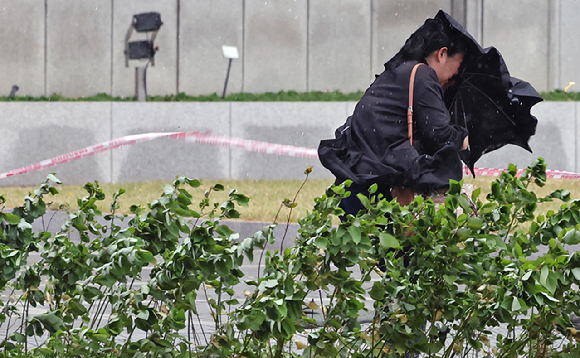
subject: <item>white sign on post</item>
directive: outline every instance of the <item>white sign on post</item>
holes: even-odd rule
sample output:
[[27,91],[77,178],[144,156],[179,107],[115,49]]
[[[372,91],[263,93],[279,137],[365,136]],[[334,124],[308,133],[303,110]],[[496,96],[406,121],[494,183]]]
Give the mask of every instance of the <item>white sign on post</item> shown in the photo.
[[224,57],[230,59],[237,59],[239,58],[239,54],[238,49],[236,46],[232,46],[222,45],[222,52]]

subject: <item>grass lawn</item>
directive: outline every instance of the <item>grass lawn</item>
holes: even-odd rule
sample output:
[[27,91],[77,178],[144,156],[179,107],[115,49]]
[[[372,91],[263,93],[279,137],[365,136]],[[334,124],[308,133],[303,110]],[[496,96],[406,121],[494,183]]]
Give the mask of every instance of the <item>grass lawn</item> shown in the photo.
[[[227,194],[230,189],[236,189],[241,193],[250,197],[250,206],[240,208],[241,220],[265,222],[272,222],[281,206],[281,202],[285,199],[293,200],[303,181],[299,180],[201,180],[202,186],[196,189],[188,188],[198,203],[208,188],[217,183],[223,184],[227,190],[223,192],[215,192],[211,195],[215,202],[222,202],[227,198]],[[107,197],[99,207],[101,211],[109,213],[112,195],[122,188],[127,192],[120,197],[121,212],[129,213],[129,206],[136,204],[145,206],[150,202],[158,198],[162,193],[163,186],[172,181],[149,181],[136,183],[100,184]],[[295,222],[313,207],[315,197],[321,196],[333,181],[318,179],[314,180],[308,179],[296,199],[297,207],[292,210],[292,221]],[[72,211],[77,210],[77,199],[87,195],[81,185],[57,185],[59,193],[53,197],[47,196],[45,202],[52,202],[51,208],[56,209],[62,206]],[[539,195],[545,195],[556,189],[568,189],[573,199],[580,198],[580,181],[563,179],[549,179],[545,187],[532,189]],[[24,197],[33,192],[37,187],[0,187],[0,194],[6,198],[6,208],[22,205]],[[494,177],[478,177],[474,179],[466,176],[464,182],[473,184],[482,190],[482,200],[489,191]],[[562,203],[558,201],[543,204],[538,213],[544,213],[548,210],[557,210]],[[291,210],[283,206],[279,215],[278,222],[285,222]]]

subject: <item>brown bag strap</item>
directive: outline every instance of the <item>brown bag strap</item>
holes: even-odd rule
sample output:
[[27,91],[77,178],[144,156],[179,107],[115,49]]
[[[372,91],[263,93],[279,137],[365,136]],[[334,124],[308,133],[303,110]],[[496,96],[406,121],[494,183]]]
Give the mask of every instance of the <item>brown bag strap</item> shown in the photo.
[[413,142],[413,97],[414,89],[415,75],[417,70],[421,63],[418,63],[413,67],[410,78],[409,89],[409,104],[407,112],[408,135],[409,141],[412,146]]

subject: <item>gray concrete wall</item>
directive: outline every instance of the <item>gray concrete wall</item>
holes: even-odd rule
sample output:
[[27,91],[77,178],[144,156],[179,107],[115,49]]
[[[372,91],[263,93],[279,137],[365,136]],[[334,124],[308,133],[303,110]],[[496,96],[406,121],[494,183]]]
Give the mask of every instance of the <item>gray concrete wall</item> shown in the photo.
[[371,31],[369,24],[371,15],[371,2],[364,0],[319,0],[311,3],[310,11],[308,65],[308,89],[316,91],[334,91],[351,92],[355,90],[366,90],[371,80],[371,59],[370,55]]
[[[311,148],[317,148],[320,140],[334,137],[334,131],[353,112],[355,102],[188,102],[180,103],[64,102],[46,103],[0,102],[0,125],[4,137],[0,144],[0,174],[93,145],[128,135],[156,132],[200,131],[246,139]],[[332,178],[331,173],[321,166],[317,159],[286,157],[206,145],[172,139],[156,139],[100,153],[71,162],[38,171],[0,180],[0,186],[37,185],[50,173],[54,172],[67,184],[80,184],[91,181],[123,183],[157,179],[171,180],[180,175],[203,179],[301,179],[307,166],[313,166],[312,178]],[[506,168],[511,162],[523,169],[538,157],[544,157],[549,168],[580,173],[580,149],[574,139],[580,135],[580,102],[542,102],[532,108],[539,121],[537,133],[530,141],[534,154],[517,147],[507,146],[483,156],[475,166],[483,168]]]
[[308,28],[308,0],[278,1],[246,0],[244,11],[244,77],[243,92],[273,92],[293,90],[300,92],[307,91]]
[[227,93],[238,93],[242,91],[244,54],[243,32],[243,2],[227,0],[191,0],[181,2],[180,10],[179,47],[180,51],[179,60],[179,91],[186,93],[208,94],[215,93],[222,94],[228,65],[228,60],[223,57],[221,47],[222,45],[237,46],[242,59],[232,61],[227,88]]
[[[231,104],[231,136],[240,138],[310,148],[317,148],[321,138],[332,137],[336,127],[347,118],[350,107],[346,102],[337,103],[327,102],[273,102],[267,103],[244,102]],[[327,171],[322,167],[317,159],[312,159],[278,156],[235,150],[231,150],[230,177],[240,179],[274,179],[303,178],[303,172],[309,166],[313,167],[312,178],[321,178],[328,177]]]
[[[71,103],[61,102],[57,104],[45,102],[19,103],[14,102],[10,103],[5,102],[0,104],[0,127],[2,131],[0,168],[5,169],[9,168],[16,169],[95,144],[104,142],[111,139],[111,105],[103,103],[83,103],[79,102]],[[66,183],[80,183],[97,180],[101,182],[111,182],[112,163],[110,151],[67,163],[54,167],[2,180],[0,185],[7,186],[39,184],[52,172],[58,172],[59,177]]]
[[0,55],[0,66],[2,74],[0,78],[0,95],[8,95],[13,85],[18,84],[21,93],[39,97],[45,93],[44,82],[45,67],[44,38],[45,31],[44,24],[45,8],[43,0],[24,0],[20,1],[6,0],[0,0],[0,25],[0,47],[3,51]]
[[[512,76],[524,79],[543,91],[549,87],[548,62],[549,37],[548,33],[549,25],[550,1],[522,0],[516,2],[501,0],[485,0],[483,4],[483,22],[482,47],[494,46],[502,53]],[[532,11],[522,11],[522,8],[534,9]]]
[[88,0],[84,1],[68,0],[48,0],[46,15],[46,69],[45,94],[57,93],[69,97],[78,97],[111,92],[111,0]]
[[451,13],[452,0],[442,1],[443,0],[425,2],[421,0],[393,1],[373,0],[373,45],[371,49],[373,52],[373,69],[372,74],[379,73],[384,70],[384,65],[392,56],[398,52],[412,32],[424,23],[425,19],[435,16],[438,10],[442,9],[447,12]]
[[573,21],[580,13],[580,1],[559,0],[554,3],[560,5],[553,10],[552,24],[553,24],[551,43],[554,45],[551,48],[551,68],[557,73],[552,76],[556,80],[549,84],[554,88],[565,88],[571,80],[579,84],[571,89],[574,91],[580,91],[580,72],[578,64],[578,60],[580,57],[580,41],[578,41],[578,22]]
[[[36,96],[57,93],[73,97],[90,96],[103,92],[117,96],[134,96],[135,67],[145,64],[132,60],[129,68],[124,67],[123,40],[133,14],[151,11],[160,11],[164,23],[155,42],[161,47],[156,56],[156,66],[147,69],[149,95],[166,95],[181,92],[191,95],[222,93],[228,62],[221,55],[221,45],[233,45],[239,48],[241,58],[233,61],[227,93],[242,92],[337,90],[349,92],[365,89],[389,58],[397,52],[411,33],[441,8],[459,20],[484,46],[494,45],[502,52],[513,75],[530,81],[539,91],[565,87],[571,80],[580,83],[580,68],[575,64],[580,55],[580,44],[577,40],[577,16],[580,12],[580,2],[569,0],[523,0],[516,2],[493,0],[300,0],[263,1],[201,0],[22,0],[16,1],[0,0],[0,43],[4,51],[0,55],[0,95],[7,95],[14,83],[20,86],[19,94]],[[134,34],[132,40],[143,38]]]
[[[112,152],[112,181],[117,182],[130,182],[139,181],[143,178],[160,179],[174,179],[178,174],[197,178],[230,178],[230,149],[203,145],[171,139],[160,139],[120,148]],[[129,135],[156,132],[203,131],[218,135],[230,135],[230,105],[226,103],[211,103],[192,102],[176,104],[172,103],[112,103],[112,111],[111,116],[113,139]]]

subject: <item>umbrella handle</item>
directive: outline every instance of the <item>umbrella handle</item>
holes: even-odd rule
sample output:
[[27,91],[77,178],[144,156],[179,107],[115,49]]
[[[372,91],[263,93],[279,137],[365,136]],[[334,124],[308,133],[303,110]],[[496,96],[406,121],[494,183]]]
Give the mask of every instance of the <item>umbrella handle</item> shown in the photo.
[[417,63],[413,68],[411,73],[409,87],[409,105],[407,111],[408,138],[411,145],[413,144],[413,101],[414,85],[416,72],[421,63]]

